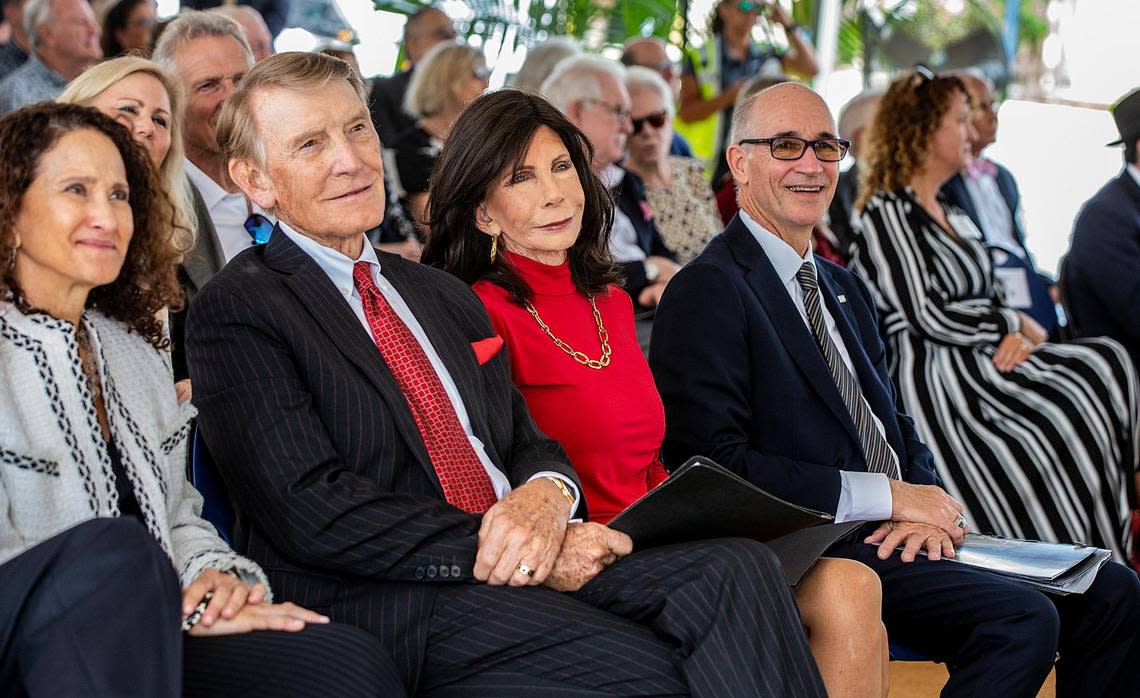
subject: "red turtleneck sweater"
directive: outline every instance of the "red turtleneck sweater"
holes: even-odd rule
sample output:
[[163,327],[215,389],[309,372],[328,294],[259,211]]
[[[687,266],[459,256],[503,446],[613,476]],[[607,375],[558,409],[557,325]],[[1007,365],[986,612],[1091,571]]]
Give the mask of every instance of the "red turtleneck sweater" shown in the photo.
[[[564,447],[583,484],[591,521],[605,523],[667,476],[658,458],[665,427],[663,407],[647,363],[637,342],[631,298],[615,286],[595,298],[612,349],[611,362],[606,368],[593,369],[579,363],[554,344],[526,309],[512,302],[504,289],[482,280],[472,287],[485,305],[497,333],[505,340],[514,378],[538,427]],[[533,306],[555,336],[593,360],[602,356],[598,331],[588,299],[574,287],[567,262],[553,267],[507,252],[518,273],[534,292]]]

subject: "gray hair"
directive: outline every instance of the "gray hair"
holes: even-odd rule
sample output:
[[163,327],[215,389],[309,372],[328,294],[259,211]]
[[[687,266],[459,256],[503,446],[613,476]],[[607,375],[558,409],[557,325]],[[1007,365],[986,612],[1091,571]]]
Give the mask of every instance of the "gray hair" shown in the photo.
[[651,89],[656,91],[660,97],[665,111],[670,117],[674,116],[675,110],[673,91],[660,75],[660,74],[651,69],[635,65],[627,67],[626,72],[625,84],[628,91],[632,94],[633,91],[641,89]]
[[839,112],[838,126],[839,136],[849,139],[854,133],[868,125],[873,117],[874,108],[877,102],[884,94],[884,90],[865,90],[846,103]]
[[463,108],[463,104],[455,104],[455,87],[465,84],[464,79],[471,77],[477,65],[485,65],[484,57],[479,50],[471,46],[454,42],[444,42],[431,48],[416,66],[406,92],[403,107],[407,113],[418,118],[439,114],[451,107]]
[[572,103],[589,99],[600,99],[602,95],[599,77],[608,75],[620,84],[624,84],[626,68],[617,62],[597,55],[584,54],[568,58],[558,64],[553,73],[543,82],[539,92],[564,114]]
[[785,75],[759,75],[752,78],[738,93],[734,108],[729,138],[724,147],[736,142],[742,134],[752,129],[752,103],[759,94],[765,90],[776,85],[792,81]]
[[38,48],[39,41],[38,28],[54,20],[54,13],[53,0],[27,0],[23,10],[23,21],[24,29],[31,49]]
[[194,10],[185,10],[173,19],[160,35],[152,54],[152,59],[161,66],[176,73],[177,71],[174,61],[175,54],[185,45],[193,40],[205,37],[230,37],[237,41],[248,56],[250,65],[253,65],[253,56],[243,28],[237,21],[220,13]]
[[554,37],[536,45],[530,48],[522,66],[514,78],[511,87],[529,93],[538,94],[543,83],[563,60],[581,54],[581,49],[576,41],[567,37]]

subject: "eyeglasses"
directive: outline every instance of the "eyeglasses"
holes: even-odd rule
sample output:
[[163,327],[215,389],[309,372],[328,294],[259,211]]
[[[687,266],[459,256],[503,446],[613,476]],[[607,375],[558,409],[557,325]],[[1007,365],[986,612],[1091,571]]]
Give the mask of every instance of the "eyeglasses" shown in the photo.
[[492,72],[484,66],[477,66],[472,71],[474,77],[480,80],[487,80]]
[[264,244],[269,241],[275,227],[273,223],[263,215],[256,213],[250,213],[246,220],[244,221],[243,226],[252,239],[255,244]]
[[918,88],[934,81],[936,76],[931,70],[922,64],[915,65],[915,75],[911,86]]
[[613,105],[603,100],[595,99],[583,99],[584,103],[594,104],[602,107],[620,122],[624,122],[625,120],[629,119],[631,115],[629,109],[620,105]]
[[659,112],[653,113],[641,118],[632,119],[633,134],[639,134],[647,123],[655,129],[660,129],[664,126],[667,114],[664,110]]
[[767,144],[774,159],[786,161],[793,161],[801,159],[809,146],[811,147],[817,159],[822,162],[839,162],[844,158],[850,146],[850,141],[840,138],[827,138],[812,140],[788,136],[783,136],[772,138],[752,138],[739,140],[738,145],[759,144]]

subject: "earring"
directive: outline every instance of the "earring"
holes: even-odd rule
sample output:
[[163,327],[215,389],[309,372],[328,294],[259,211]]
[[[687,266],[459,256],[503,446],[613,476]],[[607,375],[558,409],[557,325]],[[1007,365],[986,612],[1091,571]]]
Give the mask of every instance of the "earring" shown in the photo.
[[492,235],[492,241],[490,253],[490,262],[493,264],[495,261],[497,254],[497,247],[499,235],[495,234],[496,235]]

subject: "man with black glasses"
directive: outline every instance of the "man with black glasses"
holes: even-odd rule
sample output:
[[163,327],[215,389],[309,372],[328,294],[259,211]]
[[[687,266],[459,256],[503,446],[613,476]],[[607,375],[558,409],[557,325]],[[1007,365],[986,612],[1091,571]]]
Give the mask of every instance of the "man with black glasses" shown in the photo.
[[918,437],[913,421],[897,409],[871,293],[859,277],[811,254],[811,230],[826,213],[849,142],[839,138],[824,100],[804,86],[786,83],[762,91],[735,113],[727,159],[739,188],[740,215],[671,281],[655,317],[650,363],[665,406],[667,430],[662,453],[667,466],[675,467],[694,454],[704,454],[785,500],[835,515],[837,521],[867,521],[855,539],[837,543],[826,554],[858,560],[878,572],[882,585],[884,621],[891,639],[948,665],[951,674],[942,696],[1035,696],[1059,654],[1057,695],[1132,695],[1140,684],[1140,634],[1140,584],[1133,572],[1116,563],[1106,564],[1087,593],[1055,599],[995,575],[950,562],[967,529],[961,505],[942,489],[931,452]]

